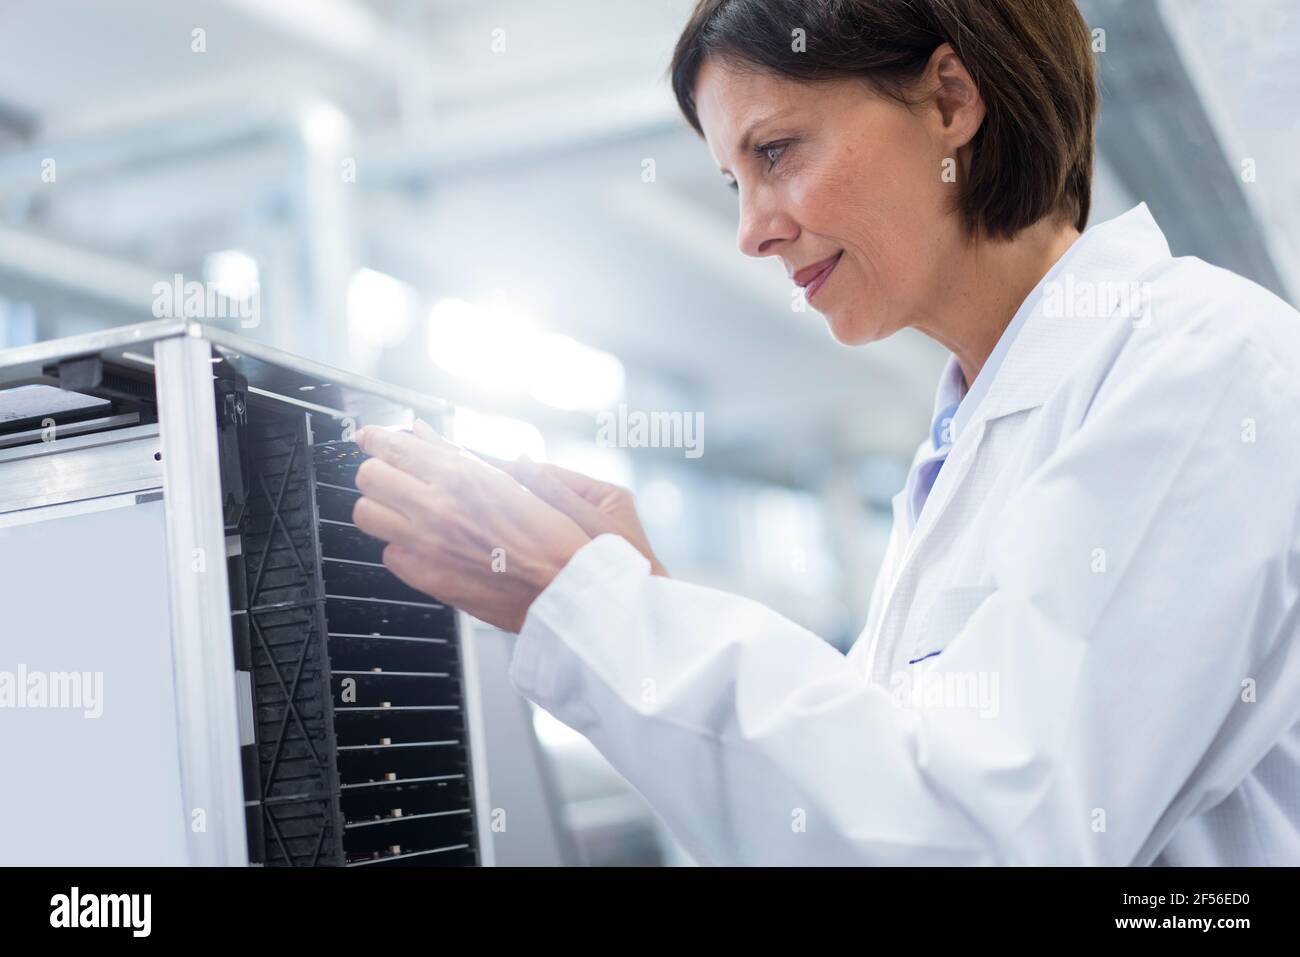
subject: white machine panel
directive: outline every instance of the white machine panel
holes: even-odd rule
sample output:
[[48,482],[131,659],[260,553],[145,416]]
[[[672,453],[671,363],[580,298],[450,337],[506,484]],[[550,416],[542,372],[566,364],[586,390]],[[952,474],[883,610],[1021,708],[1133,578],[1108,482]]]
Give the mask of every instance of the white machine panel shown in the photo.
[[188,863],[186,833],[192,818],[182,799],[170,630],[163,502],[154,495],[133,496],[100,501],[37,509],[0,517],[0,749],[6,782],[0,786],[0,865],[175,865]]

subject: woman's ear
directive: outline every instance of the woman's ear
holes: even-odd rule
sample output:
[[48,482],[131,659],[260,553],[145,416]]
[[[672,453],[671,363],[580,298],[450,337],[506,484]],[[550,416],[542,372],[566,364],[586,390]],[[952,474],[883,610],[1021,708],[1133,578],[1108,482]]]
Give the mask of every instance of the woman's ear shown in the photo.
[[925,74],[925,88],[934,90],[932,106],[940,123],[940,134],[954,152],[969,143],[978,131],[985,117],[986,108],[976,84],[963,63],[949,44],[944,42],[932,54]]

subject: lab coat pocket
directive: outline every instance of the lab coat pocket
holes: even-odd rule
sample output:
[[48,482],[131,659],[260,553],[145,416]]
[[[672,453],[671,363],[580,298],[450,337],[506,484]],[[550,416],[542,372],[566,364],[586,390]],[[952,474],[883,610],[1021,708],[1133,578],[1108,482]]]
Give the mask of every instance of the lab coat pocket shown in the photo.
[[914,666],[943,652],[964,627],[966,623],[985,600],[996,590],[992,585],[971,585],[967,586],[951,586],[940,589],[921,617],[921,624],[906,648],[905,666]]

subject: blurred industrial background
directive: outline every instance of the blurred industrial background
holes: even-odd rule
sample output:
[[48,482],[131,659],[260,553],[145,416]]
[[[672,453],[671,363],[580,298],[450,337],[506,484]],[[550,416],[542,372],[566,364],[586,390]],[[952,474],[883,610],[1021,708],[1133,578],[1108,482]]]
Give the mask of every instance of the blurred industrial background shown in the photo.
[[[663,75],[690,0],[0,0],[0,348],[188,311],[177,295],[160,307],[159,287],[201,281],[221,296],[196,305],[202,318],[306,356],[454,400],[460,440],[498,455],[528,452],[634,488],[656,550],[676,576],[754,596],[845,649],[859,632],[888,528],[888,504],[927,425],[944,351],[917,333],[852,351],[834,344],[817,314],[799,309],[779,263],[748,260],[735,250],[736,204],[699,141],[678,117]],[[1146,200],[1175,250],[1242,272],[1296,304],[1300,287],[1300,0],[1082,0],[1097,37],[1103,92],[1093,223]],[[521,823],[497,839],[501,863],[685,863],[638,798],[580,737],[510,694],[505,675],[511,638],[483,630],[494,697],[489,723],[492,794]],[[618,409],[685,412],[703,423],[699,456],[680,448],[620,448],[598,441],[596,414]]]

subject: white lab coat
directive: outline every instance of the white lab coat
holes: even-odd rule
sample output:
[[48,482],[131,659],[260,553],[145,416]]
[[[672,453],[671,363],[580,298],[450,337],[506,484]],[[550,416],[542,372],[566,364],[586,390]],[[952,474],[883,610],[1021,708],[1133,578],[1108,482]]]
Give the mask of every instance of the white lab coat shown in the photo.
[[697,861],[720,864],[1300,864],[1300,314],[1247,280],[1188,257],[1175,259],[1144,205],[1083,234],[1058,276],[1069,298],[1041,284],[991,386],[956,439],[914,530],[907,519],[903,491],[895,499],[895,523],[863,633],[847,655],[762,605],[724,592],[650,575],[647,561],[622,538],[604,534],[583,547],[528,610],[509,673],[516,688],[587,737],[647,799]]

